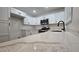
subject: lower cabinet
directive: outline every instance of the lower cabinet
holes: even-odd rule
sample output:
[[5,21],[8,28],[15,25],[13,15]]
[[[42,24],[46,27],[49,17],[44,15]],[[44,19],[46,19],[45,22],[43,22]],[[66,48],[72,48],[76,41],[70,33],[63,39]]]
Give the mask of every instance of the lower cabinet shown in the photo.
[[8,41],[9,39],[9,22],[7,21],[0,21],[0,42]]

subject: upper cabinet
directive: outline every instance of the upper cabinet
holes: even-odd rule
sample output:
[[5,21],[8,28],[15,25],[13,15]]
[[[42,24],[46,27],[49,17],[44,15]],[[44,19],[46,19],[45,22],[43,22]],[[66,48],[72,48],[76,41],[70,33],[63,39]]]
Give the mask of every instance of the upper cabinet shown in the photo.
[[17,9],[8,7],[0,7],[0,20],[3,20],[1,21],[6,20],[10,20],[8,19],[12,16],[10,15],[23,18],[27,17],[25,16],[27,15],[23,12]]
[[72,21],[72,7],[65,7],[65,23],[68,24]]
[[26,16],[27,15],[23,12],[17,9],[13,8],[11,8],[11,15],[18,17],[20,17],[25,18]]
[[10,16],[10,8],[6,7],[0,7],[0,20],[8,20]]
[[71,26],[70,28],[74,30],[78,33],[79,33],[79,7],[73,7],[73,13]]

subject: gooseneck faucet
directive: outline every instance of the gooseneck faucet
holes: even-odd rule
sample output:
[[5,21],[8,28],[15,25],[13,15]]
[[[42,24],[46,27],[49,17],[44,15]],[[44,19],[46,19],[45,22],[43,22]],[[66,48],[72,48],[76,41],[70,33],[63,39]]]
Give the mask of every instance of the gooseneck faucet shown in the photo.
[[57,26],[59,26],[60,23],[64,24],[63,25],[63,26],[62,30],[65,31],[65,25],[64,21],[59,21]]

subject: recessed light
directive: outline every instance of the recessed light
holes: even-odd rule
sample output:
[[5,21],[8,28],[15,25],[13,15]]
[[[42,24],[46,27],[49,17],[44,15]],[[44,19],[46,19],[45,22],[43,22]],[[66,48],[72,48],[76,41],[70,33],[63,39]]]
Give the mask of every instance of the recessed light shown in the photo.
[[36,13],[36,10],[33,10],[33,13]]

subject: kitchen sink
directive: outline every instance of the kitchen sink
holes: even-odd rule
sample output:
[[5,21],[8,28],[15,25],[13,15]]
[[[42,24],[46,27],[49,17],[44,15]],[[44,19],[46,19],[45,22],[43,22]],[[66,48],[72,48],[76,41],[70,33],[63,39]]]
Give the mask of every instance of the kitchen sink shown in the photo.
[[52,30],[52,32],[62,32],[62,30]]

